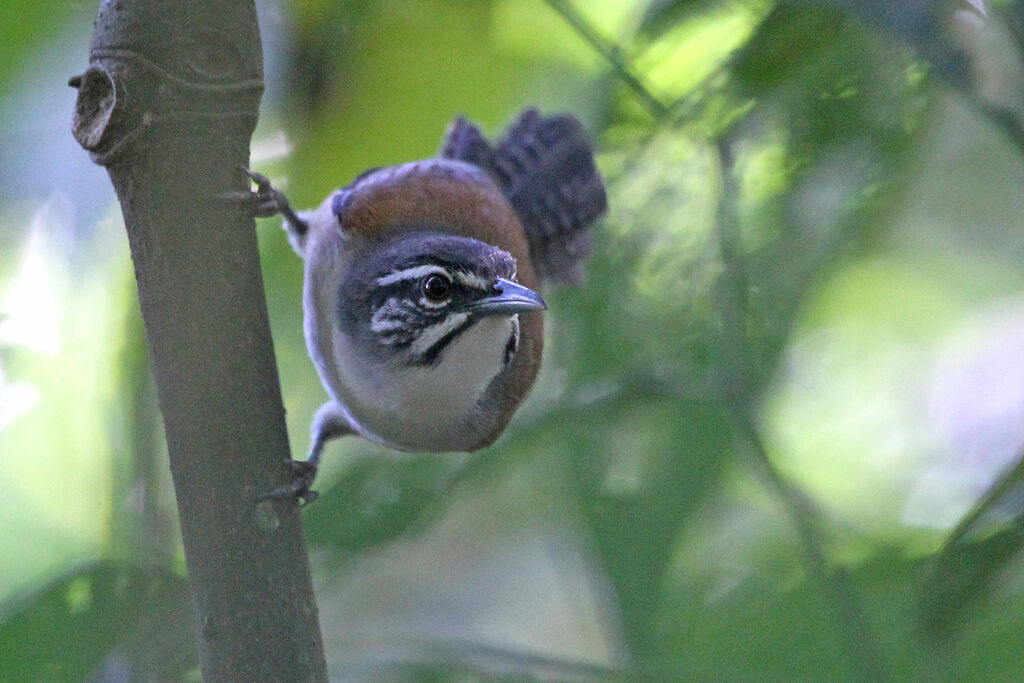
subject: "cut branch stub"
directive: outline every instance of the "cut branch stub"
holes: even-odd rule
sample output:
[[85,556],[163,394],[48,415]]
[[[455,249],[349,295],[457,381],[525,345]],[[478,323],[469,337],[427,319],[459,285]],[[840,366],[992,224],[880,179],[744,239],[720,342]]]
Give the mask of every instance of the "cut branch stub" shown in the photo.
[[82,147],[92,152],[102,149],[105,141],[104,137],[110,125],[117,98],[116,85],[112,76],[101,67],[91,66],[85,73],[73,79],[72,86],[80,88],[73,119],[72,130],[75,137]]
[[253,129],[263,88],[261,59],[247,59],[243,45],[254,36],[245,34],[256,28],[246,15],[246,3],[189,3],[189,12],[174,11],[175,2],[107,2],[101,5],[90,50],[90,67],[83,75],[72,78],[70,84],[80,89],[72,129],[77,141],[88,150],[96,163],[106,166],[146,136],[147,130],[162,119],[239,119]]

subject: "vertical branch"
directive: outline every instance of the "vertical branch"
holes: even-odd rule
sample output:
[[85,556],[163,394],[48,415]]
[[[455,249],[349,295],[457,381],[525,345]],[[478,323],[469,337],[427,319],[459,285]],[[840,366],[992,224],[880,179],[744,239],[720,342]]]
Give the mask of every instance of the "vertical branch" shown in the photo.
[[722,346],[723,362],[726,367],[727,393],[731,400],[738,433],[752,452],[757,474],[781,502],[797,531],[807,570],[829,603],[838,632],[842,634],[848,658],[860,678],[881,682],[889,679],[879,648],[870,630],[869,623],[845,571],[829,567],[817,513],[803,495],[782,477],[769,458],[753,418],[753,366],[756,351],[750,341],[749,283],[739,236],[739,222],[736,205],[739,189],[734,167],[733,151],[727,133],[723,132],[716,141],[721,180],[717,232],[723,267],[720,285],[721,308],[723,317]]
[[102,2],[95,25],[88,70],[71,82],[80,89],[72,128],[77,139],[110,174],[125,218],[160,405],[164,421],[195,610],[200,664],[206,680],[326,680],[324,657],[299,515],[294,504],[257,502],[258,494],[287,481],[288,445],[252,218],[219,197],[248,187],[243,172],[262,91],[262,58],[253,0],[122,0]]
[[739,233],[739,222],[736,203],[739,195],[739,189],[734,170],[735,162],[732,149],[725,132],[715,141],[720,175],[720,192],[717,213],[716,233],[723,270],[717,285],[721,311],[723,316],[721,353],[724,366],[726,394],[746,406],[750,403],[752,350],[748,341],[748,298],[749,286]]

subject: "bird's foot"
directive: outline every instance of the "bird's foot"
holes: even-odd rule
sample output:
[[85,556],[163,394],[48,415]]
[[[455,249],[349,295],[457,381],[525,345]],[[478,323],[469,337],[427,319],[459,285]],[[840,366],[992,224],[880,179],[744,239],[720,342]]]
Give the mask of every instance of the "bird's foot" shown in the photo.
[[243,172],[256,184],[257,188],[253,191],[233,195],[233,198],[245,205],[253,217],[269,217],[281,214],[289,214],[292,210],[290,204],[284,193],[274,187],[269,179],[264,175],[246,168],[242,168]]
[[237,192],[233,191],[220,194],[217,198],[238,204],[253,217],[265,218],[281,214],[288,225],[289,230],[299,236],[305,235],[309,228],[308,223],[293,210],[289,201],[283,192],[273,187],[271,181],[264,175],[244,167],[240,168],[257,186],[255,191]]
[[301,505],[308,505],[315,501],[319,496],[318,492],[310,489],[317,474],[318,467],[317,463],[309,461],[286,460],[290,468],[293,476],[292,481],[261,495],[259,500],[281,500],[293,499],[298,500]]

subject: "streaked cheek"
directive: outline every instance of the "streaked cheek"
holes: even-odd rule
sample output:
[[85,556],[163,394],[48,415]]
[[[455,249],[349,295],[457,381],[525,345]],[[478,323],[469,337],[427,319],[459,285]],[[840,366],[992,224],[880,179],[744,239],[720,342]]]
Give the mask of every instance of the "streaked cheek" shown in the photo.
[[408,343],[410,334],[411,322],[411,313],[408,303],[396,298],[390,298],[373,312],[370,322],[370,328],[382,344],[391,345],[402,343]]

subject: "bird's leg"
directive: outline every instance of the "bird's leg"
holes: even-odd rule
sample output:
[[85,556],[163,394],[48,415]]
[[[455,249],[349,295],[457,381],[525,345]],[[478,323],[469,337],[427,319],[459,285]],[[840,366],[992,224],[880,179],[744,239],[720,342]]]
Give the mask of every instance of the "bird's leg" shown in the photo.
[[314,417],[311,429],[312,435],[312,444],[308,458],[304,461],[288,460],[294,478],[291,482],[262,495],[260,499],[298,499],[304,504],[312,503],[318,497],[318,493],[310,489],[317,474],[320,457],[327,441],[343,436],[357,433],[341,407],[335,401],[329,401],[320,407]]

